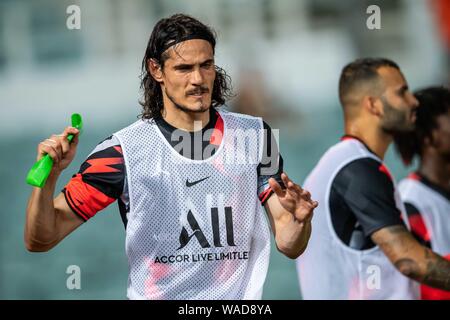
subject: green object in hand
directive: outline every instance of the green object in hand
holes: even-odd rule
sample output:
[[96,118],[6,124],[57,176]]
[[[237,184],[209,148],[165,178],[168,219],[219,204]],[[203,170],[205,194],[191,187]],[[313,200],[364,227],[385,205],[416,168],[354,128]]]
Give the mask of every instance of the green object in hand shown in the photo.
[[[26,180],[27,183],[33,186],[41,188],[44,186],[53,166],[53,159],[47,154],[43,157],[33,165],[28,174]],[[83,125],[81,115],[74,113],[71,117],[72,127],[77,128],[81,132]],[[74,136],[75,135],[71,134],[67,136],[69,143],[73,141]]]

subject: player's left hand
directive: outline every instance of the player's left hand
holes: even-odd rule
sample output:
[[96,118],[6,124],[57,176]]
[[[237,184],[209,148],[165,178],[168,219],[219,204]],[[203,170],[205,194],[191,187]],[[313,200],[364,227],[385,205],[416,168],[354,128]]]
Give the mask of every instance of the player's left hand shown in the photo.
[[281,178],[286,188],[287,189],[282,189],[279,183],[275,179],[271,178],[269,180],[269,184],[272,189],[277,196],[282,207],[286,210],[294,215],[295,219],[301,222],[307,222],[311,220],[313,215],[313,210],[318,206],[318,202],[311,199],[311,194],[307,191],[303,189],[292,181],[289,178],[285,173],[282,173]]

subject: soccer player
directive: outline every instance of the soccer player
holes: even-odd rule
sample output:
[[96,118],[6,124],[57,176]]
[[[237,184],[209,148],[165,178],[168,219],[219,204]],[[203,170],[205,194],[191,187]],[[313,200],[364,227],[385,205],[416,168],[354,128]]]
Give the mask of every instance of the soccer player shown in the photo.
[[[394,136],[395,145],[406,165],[410,165],[416,155],[419,159],[419,169],[401,181],[399,185],[399,192],[406,209],[412,234],[423,244],[439,254],[450,258],[450,113],[450,89],[442,87],[431,87],[417,92],[415,96],[419,102],[415,131]],[[432,288],[422,284],[421,289],[422,299],[450,299],[450,292]]]
[[[311,231],[310,219],[317,202],[313,201],[309,193],[290,180],[282,170],[282,160],[272,134],[260,118],[228,112],[220,109],[229,95],[229,80],[224,71],[215,65],[214,56],[216,41],[213,31],[198,20],[181,13],[159,21],[154,28],[149,40],[142,65],[143,110],[140,120],[114,134],[98,145],[60,194],[53,200],[55,185],[60,174],[74,158],[77,142],[71,145],[67,144],[66,135],[79,133],[73,128],[67,128],[62,135],[53,135],[38,146],[38,159],[47,153],[55,160],[55,166],[44,188],[34,188],[29,201],[25,229],[25,243],[29,251],[47,251],[56,245],[71,232],[117,199],[126,230],[126,251],[129,263],[129,281],[127,295],[129,299],[260,299],[269,263],[270,247],[270,222],[278,249],[290,258],[296,258],[305,250]],[[268,213],[268,218],[264,215],[262,204]]]
[[322,204],[317,208],[313,222],[313,231],[308,249],[297,261],[301,291],[305,299],[415,299],[419,297],[418,282],[450,291],[450,263],[418,242],[407,229],[407,219],[392,176],[383,163],[383,158],[395,132],[413,130],[418,102],[409,90],[405,79],[397,64],[390,60],[365,58],[356,60],[344,67],[339,80],[339,96],[344,112],[345,134],[340,141],[326,152],[305,181],[305,186]]

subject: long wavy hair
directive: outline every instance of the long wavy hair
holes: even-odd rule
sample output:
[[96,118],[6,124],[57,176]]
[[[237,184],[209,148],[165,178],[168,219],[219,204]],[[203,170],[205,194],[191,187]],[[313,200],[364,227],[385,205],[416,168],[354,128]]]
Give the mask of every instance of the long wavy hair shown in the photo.
[[[209,41],[215,53],[216,37],[214,31],[209,27],[197,20],[189,16],[182,14],[177,14],[167,18],[161,19],[155,26],[149,39],[144,57],[142,61],[141,72],[141,83],[140,87],[143,92],[143,99],[139,102],[142,107],[141,119],[150,119],[161,115],[163,107],[163,97],[160,84],[153,78],[148,67],[149,58],[155,60],[163,69],[165,61],[170,57],[166,51],[172,44],[176,44],[184,40],[199,38]],[[212,92],[212,107],[218,107],[225,104],[226,100],[232,97],[231,79],[222,68],[215,66],[216,75]]]

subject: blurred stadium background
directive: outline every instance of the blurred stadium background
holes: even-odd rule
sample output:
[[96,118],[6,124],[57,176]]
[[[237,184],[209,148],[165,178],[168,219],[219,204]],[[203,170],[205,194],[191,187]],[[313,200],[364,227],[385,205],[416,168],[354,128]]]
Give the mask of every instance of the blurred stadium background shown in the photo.
[[[189,13],[210,25],[219,33],[216,62],[232,76],[236,96],[226,108],[264,117],[272,127],[280,129],[280,146],[285,162],[285,169],[295,181],[302,182],[324,151],[338,140],[342,132],[342,117],[337,95],[337,83],[341,67],[358,56],[383,56],[398,61],[412,89],[434,84],[447,84],[449,74],[448,44],[450,29],[448,0],[391,0],[383,1],[347,0],[343,1],[321,0],[194,0],[186,1],[142,0],[50,1],[0,0],[0,175],[2,183],[0,187],[0,299],[125,299],[127,279],[127,264],[124,248],[125,231],[115,204],[81,227],[49,253],[33,254],[26,251],[23,242],[23,229],[26,204],[31,188],[25,184],[25,176],[35,157],[36,146],[43,139],[62,130],[68,124],[72,112],[81,112],[85,121],[85,129],[76,159],[60,179],[59,190],[77,170],[82,161],[99,141],[135,120],[140,111],[138,102],[140,65],[151,30],[158,19],[178,12]],[[294,262],[284,257],[274,247],[264,294],[264,299],[301,299]],[[81,269],[81,290],[67,290],[66,285],[66,267],[77,264]],[[74,3],[81,7],[81,30],[68,30],[66,7]],[[366,9],[371,3],[381,7],[381,30],[368,30]],[[407,171],[390,149],[386,161],[397,179],[403,178]]]

